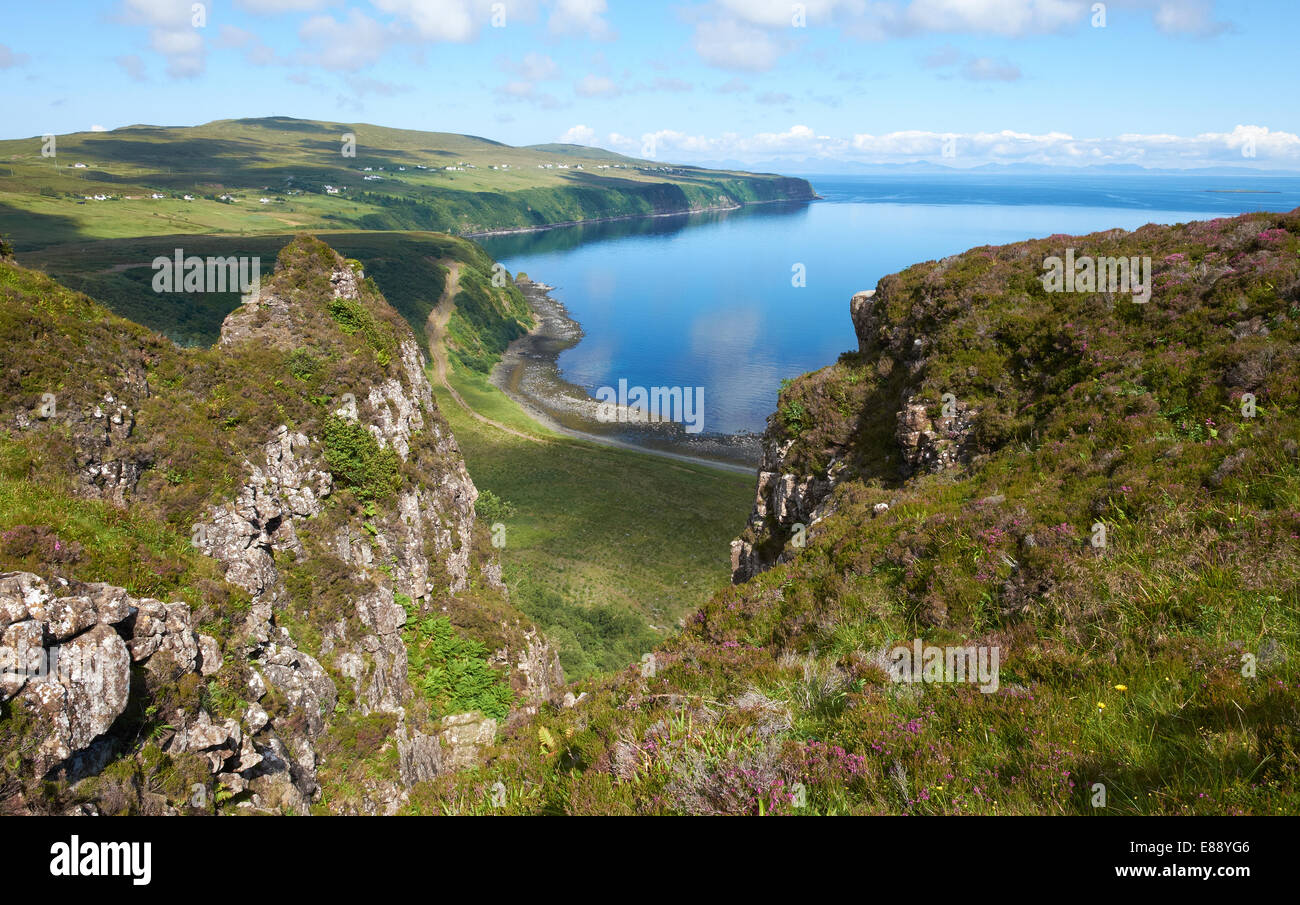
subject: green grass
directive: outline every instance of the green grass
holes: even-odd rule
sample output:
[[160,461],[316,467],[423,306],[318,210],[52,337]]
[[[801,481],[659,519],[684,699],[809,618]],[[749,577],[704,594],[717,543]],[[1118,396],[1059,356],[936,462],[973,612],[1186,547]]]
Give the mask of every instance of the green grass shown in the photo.
[[434,717],[477,711],[498,720],[504,720],[514,702],[514,695],[507,680],[487,662],[488,650],[482,643],[461,636],[446,617],[419,614],[408,597],[399,596],[398,601],[408,610],[408,621],[403,632],[413,684],[428,698]]
[[26,569],[52,579],[57,575],[89,582],[103,582],[122,587],[135,596],[185,601],[211,618],[230,620],[247,606],[247,601],[227,597],[218,564],[195,551],[189,536],[144,512],[116,507],[109,503],[77,497],[72,486],[61,484],[38,472],[41,456],[22,442],[0,437],[0,559],[6,569]]
[[[513,147],[471,136],[273,117],[262,119],[222,120],[195,127],[132,126],[107,132],[57,136],[57,158],[42,158],[39,138],[0,141],[0,233],[14,234],[16,247],[26,250],[79,240],[185,233],[282,233],[305,229],[436,230],[455,234],[592,219],[734,206],[738,203],[812,197],[811,187],[802,179],[666,165],[575,146]],[[356,156],[341,156],[344,134],[356,135]],[[347,187],[340,195],[327,194],[325,185]],[[108,201],[84,200],[97,194],[116,196]],[[234,203],[218,200],[226,193],[238,199]],[[366,175],[383,177],[381,181],[363,181]]]
[[464,399],[480,413],[548,441],[537,443],[514,437],[469,416],[442,387],[435,387],[439,406],[456,436],[476,485],[514,506],[515,516],[506,523],[506,546],[499,551],[513,602],[551,636],[559,647],[567,678],[574,679],[623,667],[675,629],[678,622],[729,581],[729,543],[752,503],[752,477],[564,437],[540,427],[481,375],[454,367],[450,380]]
[[[447,379],[470,407],[484,416],[513,428],[539,437],[557,440],[567,439],[564,435],[552,430],[533,419],[512,400],[492,383],[486,375],[453,364]],[[453,407],[460,408],[448,397],[447,402]],[[435,381],[435,390],[440,389]]]

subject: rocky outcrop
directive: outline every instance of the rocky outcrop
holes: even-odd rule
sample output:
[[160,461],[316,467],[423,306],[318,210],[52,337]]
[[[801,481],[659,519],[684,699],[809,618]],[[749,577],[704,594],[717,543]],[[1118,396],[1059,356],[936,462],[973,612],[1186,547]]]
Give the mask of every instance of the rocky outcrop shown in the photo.
[[497,732],[497,721],[477,711],[468,713],[451,715],[443,718],[441,723],[442,727],[439,737],[445,752],[447,765],[453,769],[469,766],[477,762],[481,749],[492,743]]
[[[213,509],[208,520],[194,527],[196,546],[222,563],[227,580],[249,592],[252,600],[246,631],[250,644],[248,655],[265,681],[305,717],[292,741],[308,751],[336,701],[335,681],[345,685],[361,714],[395,713],[401,787],[377,783],[367,793],[376,812],[393,812],[411,784],[468,763],[465,745],[457,741],[460,753],[444,758],[440,746],[453,736],[415,726],[408,711],[413,696],[402,634],[408,615],[399,595],[416,611],[424,611],[443,596],[465,592],[473,578],[472,548],[477,494],[454,440],[439,419],[418,346],[409,332],[399,338],[392,376],[348,395],[335,415],[362,423],[382,449],[391,449],[401,462],[414,461],[417,454],[440,464],[441,472],[403,483],[392,500],[362,522],[319,518],[334,488],[320,438],[279,427],[262,451],[264,462],[245,463],[246,479],[233,500]],[[328,557],[359,589],[346,613],[321,627],[321,641],[314,657],[297,647],[291,635],[276,624],[276,613],[290,598],[280,562],[301,562],[304,557]],[[556,653],[534,630],[526,630],[510,648],[499,649],[495,662],[507,670],[520,697],[519,714],[534,712],[540,703],[554,698],[563,682]],[[294,310],[274,292],[264,291],[228,317],[221,343],[259,342],[269,330],[269,343],[292,343]],[[329,281],[334,298],[359,300],[361,274],[346,265],[336,268]],[[310,797],[315,781],[312,758],[295,758],[303,797]],[[481,580],[503,592],[498,570],[484,568]],[[320,547],[304,550],[303,531],[319,535]]]
[[731,563],[733,582],[745,581],[794,553],[777,546],[773,539],[787,539],[796,533],[798,524],[808,530],[827,515],[825,503],[844,470],[843,462],[834,462],[820,475],[800,475],[786,470],[785,458],[793,445],[793,440],[778,440],[770,427],[763,441],[763,457],[758,474],[755,503],[747,526],[747,534],[731,542]]
[[39,404],[30,410],[20,409],[15,413],[14,426],[24,431],[47,424],[60,426],[68,432],[74,449],[76,476],[81,494],[124,506],[150,462],[127,444],[135,430],[135,411],[150,392],[144,374],[126,368],[114,382],[114,388],[95,399],[82,401],[77,394],[44,393]]
[[[218,641],[195,630],[189,605],[134,597],[121,588],[98,583],[51,591],[43,579],[26,572],[0,574],[0,608],[5,624],[0,653],[4,666],[0,697],[24,722],[24,740],[31,749],[30,762],[39,775],[74,783],[91,778],[121,753],[130,740],[113,735],[130,702],[133,663],[167,686],[216,675],[224,666]],[[159,714],[167,728],[158,741],[163,753],[198,757],[215,783],[230,794],[243,794],[239,808],[265,813],[306,812],[316,791],[311,747],[300,745],[292,754],[258,701],[267,694],[267,685],[256,671],[247,696],[252,700],[240,718],[218,718],[204,708],[168,710]],[[335,704],[334,686],[323,671],[272,645],[259,665],[287,695],[290,705],[315,718],[315,732]],[[216,796],[208,784],[199,783],[192,803],[209,810]]]
[[[775,417],[770,420],[763,439],[763,459],[758,473],[754,507],[744,533],[731,543],[732,578],[734,583],[744,582],[772,566],[790,559],[816,526],[833,509],[832,493],[839,482],[854,471],[840,446],[825,451],[829,464],[820,472],[808,475],[791,464],[792,452],[801,439],[791,437]],[[893,413],[895,442],[901,462],[900,478],[924,472],[939,472],[968,462],[971,452],[971,436],[975,413],[964,401],[945,395],[932,417],[932,407],[916,400],[913,386],[906,385]],[[877,289],[855,293],[850,302],[850,312],[859,344],[859,352],[880,374],[899,373],[911,384],[923,370],[926,362],[927,337],[902,322],[893,324],[885,314],[891,299],[891,280],[887,277]],[[883,412],[873,417],[889,417]]]
[[[186,373],[187,362],[135,328],[106,321],[97,328],[104,347],[128,350],[121,366],[110,363],[82,388],[35,410],[25,401],[11,417],[14,426],[73,454],[80,495],[130,508],[145,494],[153,507],[168,492],[193,499],[192,547],[219,564],[220,639],[199,632],[189,604],[135,596],[120,587],[69,583],[53,588],[27,571],[0,574],[0,637],[7,664],[0,674],[0,700],[17,719],[0,723],[0,734],[21,748],[33,772],[87,789],[114,759],[154,757],[143,748],[155,746],[203,779],[194,803],[149,793],[149,814],[193,807],[265,813],[308,813],[321,802],[325,784],[340,776],[358,798],[341,806],[362,813],[394,813],[415,784],[472,763],[495,738],[499,721],[482,715],[437,717],[408,672],[407,619],[459,611],[491,652],[487,659],[507,676],[517,702],[503,722],[520,720],[564,693],[558,657],[544,637],[509,607],[498,564],[475,546],[477,495],[455,440],[439,416],[416,338],[357,268],[312,240],[298,240],[281,256],[302,270],[278,271],[225,320],[219,346],[240,362],[303,360],[330,374],[310,395],[288,378],[242,383],[215,366],[178,391],[170,375],[152,389],[146,379],[151,355],[171,356],[165,374]],[[157,415],[186,408],[213,386],[251,401],[201,448],[209,478],[219,456],[221,494],[193,485],[193,449],[160,432],[174,426]],[[362,494],[330,456],[339,418],[361,426],[386,459],[383,492]],[[351,754],[348,720],[382,728],[381,749],[398,755],[377,771],[327,762]],[[0,809],[22,812],[24,808],[0,776]],[[114,792],[103,809],[111,814],[133,807]],[[139,734],[142,718],[151,730],[147,742]],[[213,618],[205,591],[203,619]],[[482,599],[492,616],[474,611]]]
[[565,679],[557,653],[548,640],[535,628],[528,627],[521,630],[517,628],[511,633],[514,643],[496,650],[490,660],[493,665],[507,671],[511,678],[511,683],[518,696],[518,703],[510,718],[512,723],[523,717],[535,715],[543,704],[556,702],[564,692]]
[[896,440],[902,453],[904,474],[909,475],[919,472],[938,472],[968,461],[970,454],[971,431],[973,424],[972,412],[965,403],[952,399],[943,401],[939,417],[931,419],[927,405],[906,401],[897,415]]
[[[90,754],[126,710],[131,688],[131,664],[142,664],[145,669],[160,668],[165,660],[169,678],[211,675],[221,668],[221,651],[215,639],[195,632],[188,604],[135,598],[121,588],[103,584],[67,585],[52,591],[43,579],[28,572],[0,573],[0,620],[4,631],[0,654],[3,670],[0,698],[29,722],[28,737],[34,741],[33,766],[37,773],[76,780],[85,775],[87,761],[102,760],[102,754]],[[186,714],[168,715],[177,728],[164,750],[195,750],[188,739]],[[208,714],[200,712],[191,725],[207,722]]]
[[281,426],[263,448],[263,464],[246,463],[247,477],[234,499],[212,509],[208,521],[194,525],[192,536],[196,548],[224,564],[226,580],[250,593],[253,602],[246,626],[247,635],[256,642],[269,642],[272,610],[283,589],[275,563],[276,552],[293,556],[302,552],[294,522],[317,515],[333,487],[331,472],[302,457],[312,445],[307,437]]

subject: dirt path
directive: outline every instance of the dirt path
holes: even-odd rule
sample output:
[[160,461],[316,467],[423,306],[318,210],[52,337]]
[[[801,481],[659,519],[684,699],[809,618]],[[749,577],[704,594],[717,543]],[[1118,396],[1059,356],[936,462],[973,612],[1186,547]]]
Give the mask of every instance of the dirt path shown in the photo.
[[511,435],[537,443],[548,442],[542,438],[523,432],[483,415],[470,406],[460,395],[447,379],[447,357],[444,339],[447,325],[454,308],[454,296],[459,280],[461,263],[449,260],[446,264],[449,271],[442,295],[430,314],[426,324],[426,331],[436,379],[465,411],[480,422],[488,424]]

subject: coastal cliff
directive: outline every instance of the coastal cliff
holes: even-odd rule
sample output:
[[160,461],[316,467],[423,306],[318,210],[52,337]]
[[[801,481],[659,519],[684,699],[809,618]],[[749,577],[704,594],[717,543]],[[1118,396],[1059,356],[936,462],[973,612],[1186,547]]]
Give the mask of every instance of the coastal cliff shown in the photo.
[[314,239],[298,238],[281,251],[275,273],[226,318],[216,348],[184,351],[34,272],[0,262],[6,300],[0,335],[7,367],[0,377],[0,494],[6,501],[0,549],[0,609],[7,659],[0,729],[6,753],[0,806],[10,813],[309,813],[394,813],[417,784],[474,761],[502,725],[528,717],[564,685],[557,658],[539,632],[511,606],[474,503],[478,494],[432,396],[417,338],[359,268]]

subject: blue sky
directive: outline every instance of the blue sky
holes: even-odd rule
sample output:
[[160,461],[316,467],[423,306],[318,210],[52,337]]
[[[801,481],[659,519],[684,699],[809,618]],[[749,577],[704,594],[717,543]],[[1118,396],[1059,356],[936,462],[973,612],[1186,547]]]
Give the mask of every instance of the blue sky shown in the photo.
[[1300,170],[1295,38],[1300,32],[1300,4],[1289,0],[1114,0],[1104,5],[1104,28],[1092,0],[704,0],[666,3],[574,0],[208,0],[196,28],[192,0],[7,0],[0,40],[0,137],[11,138],[147,123],[185,126],[223,118],[274,115],[476,134],[517,145],[565,139],[678,162],[816,158],[880,163],[927,159],[961,166],[990,161],[1071,164],[1121,162],[1157,166],[1240,165]]

